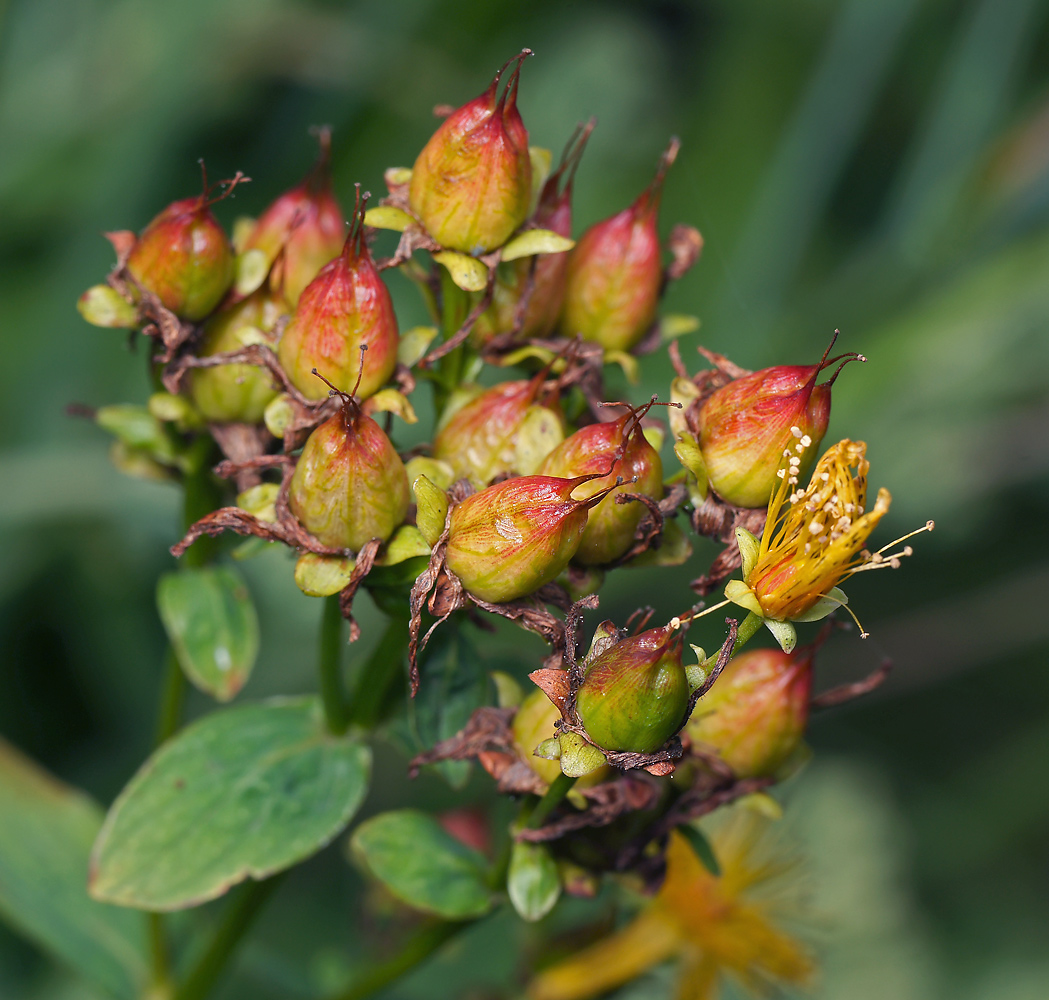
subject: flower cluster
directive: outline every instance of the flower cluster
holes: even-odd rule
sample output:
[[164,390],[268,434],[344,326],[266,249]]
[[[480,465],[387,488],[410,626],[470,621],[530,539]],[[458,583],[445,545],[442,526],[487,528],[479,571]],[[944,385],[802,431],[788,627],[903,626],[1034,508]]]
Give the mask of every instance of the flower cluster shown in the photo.
[[[163,388],[142,407],[105,407],[95,415],[118,438],[117,461],[128,472],[182,481],[198,495],[203,483],[217,498],[172,550],[178,557],[227,531],[253,537],[230,552],[238,559],[276,542],[295,554],[294,581],[310,596],[330,597],[351,624],[354,595],[363,585],[392,620],[383,655],[397,668],[407,649],[413,695],[422,683],[430,635],[482,616],[500,615],[543,637],[550,650],[530,675],[538,688],[528,697],[508,678],[497,706],[479,705],[463,730],[421,753],[412,766],[477,757],[506,793],[531,796],[512,836],[533,852],[502,876],[522,916],[542,915],[514,882],[531,863],[568,891],[590,892],[605,873],[631,872],[658,895],[631,927],[535,979],[533,997],[587,997],[670,955],[682,955],[692,996],[710,996],[721,969],[753,982],[801,982],[810,973],[807,956],[741,896],[756,876],[728,846],[715,844],[725,871],[712,876],[679,829],[734,799],[756,796],[799,764],[812,696],[815,645],[795,652],[796,627],[847,605],[838,585],[855,572],[897,565],[910,550],[867,552],[867,539],[890,507],[886,489],[868,510],[866,445],[844,439],[816,457],[829,423],[833,380],[856,353],[750,372],[700,348],[714,366],[690,376],[676,340],[699,325],[689,317],[659,317],[662,293],[697,261],[703,240],[687,225],[659,237],[659,201],[680,144],[671,140],[651,182],[630,205],[572,239],[571,197],[592,122],[576,130],[556,168],[548,151],[532,146],[516,102],[526,50],[508,62],[480,96],[448,114],[409,168],[386,171],[387,195],[373,206],[358,185],[349,225],[331,187],[328,133],[321,132],[321,158],[306,179],[228,237],[214,216],[211,189],[165,208],[141,233],[109,233],[119,258],[107,281],[83,294],[80,312],[95,325],[141,329]],[[741,567],[721,603],[705,609],[690,591],[678,596],[679,615],[648,628],[650,611],[620,628],[610,620],[598,625],[585,656],[578,643],[582,621],[612,571],[680,565],[692,556],[689,530],[728,544],[694,589],[705,596]],[[652,415],[656,397],[639,406],[606,398],[604,375],[611,364],[633,379],[642,355],[667,346],[678,373],[667,393],[674,469],[663,468],[666,425]],[[385,273],[396,269],[418,286],[434,325],[401,330]],[[686,634],[705,614],[733,602],[749,614],[716,635],[713,654],[686,642]],[[431,398],[435,417],[424,445],[398,447],[392,417],[414,424]],[[763,623],[783,649],[737,652]],[[247,178],[225,182],[223,198]]]

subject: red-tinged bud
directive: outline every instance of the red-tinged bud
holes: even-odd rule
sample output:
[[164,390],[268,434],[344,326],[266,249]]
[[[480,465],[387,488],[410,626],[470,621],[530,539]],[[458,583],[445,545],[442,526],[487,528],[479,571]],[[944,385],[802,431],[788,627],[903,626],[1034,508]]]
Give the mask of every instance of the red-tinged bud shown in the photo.
[[[511,332],[520,324],[517,334],[519,339],[546,338],[553,332],[564,301],[566,278],[569,257],[567,253],[547,253],[499,265],[494,287],[492,306],[479,317],[471,333],[471,340],[481,346],[497,335]],[[534,226],[570,239],[572,227],[572,191],[575,173],[590,134],[597,123],[592,119],[585,125],[578,128],[567,145],[558,169],[550,175],[543,187],[533,219]],[[518,317],[522,299],[527,293],[528,297],[522,316]]]
[[[726,501],[737,506],[751,508],[765,507],[779,483],[778,472],[789,461],[792,475],[805,476],[810,469],[828,425],[831,406],[831,385],[846,362],[863,357],[854,353],[828,359],[833,340],[818,365],[771,367],[737,379],[710,394],[698,413],[698,440],[711,487]],[[816,384],[820,372],[838,362],[842,362],[827,382]]]
[[364,197],[359,197],[353,226],[338,257],[326,264],[302,293],[292,319],[283,333],[278,348],[280,362],[292,383],[309,399],[322,399],[328,392],[312,373],[314,368],[338,390],[349,392],[357,377],[361,346],[368,349],[366,371],[355,393],[361,400],[373,395],[391,376],[397,364],[398,328],[391,297],[363,239]]
[[[217,306],[232,284],[234,276],[234,253],[228,237],[212,213],[205,180],[205,191],[201,195],[174,202],[152,220],[135,243],[127,262],[127,269],[138,284],[156,295],[164,306],[182,318],[191,321],[201,320]],[[238,174],[226,187],[220,198],[226,196],[243,178]]]
[[654,320],[663,281],[662,253],[657,228],[658,211],[665,173],[676,157],[680,143],[674,138],[664,153],[654,179],[631,206],[587,230],[569,255],[564,303],[560,323],[561,330],[568,338],[580,335],[608,350],[628,350],[642,339]]
[[[615,421],[590,425],[575,432],[550,453],[538,471],[543,475],[567,477],[598,473],[611,467],[610,474],[585,484],[578,491],[579,498],[585,498],[608,487],[614,488],[590,513],[582,541],[573,561],[582,565],[602,565],[618,559],[629,549],[646,508],[639,502],[617,503],[616,496],[621,493],[638,493],[659,501],[663,495],[663,471],[660,456],[643,434],[639,420],[647,410],[648,405],[641,411],[631,411]],[[614,486],[617,477],[623,480],[622,485]]]
[[[440,126],[419,155],[413,169],[409,194],[410,206],[436,241],[446,248],[477,254],[500,247],[527,217],[531,194],[532,175],[527,133],[515,104],[521,63],[530,52],[527,48],[502,68],[484,93],[452,113]],[[501,75],[513,64],[513,69],[501,97],[498,92]]]
[[409,486],[405,467],[389,439],[376,422],[361,412],[353,395],[339,393],[344,402],[343,409],[312,432],[299,459],[290,485],[289,504],[292,511],[306,529],[325,545],[357,551],[372,538],[387,539],[403,521],[409,506]]
[[505,480],[463,500],[452,511],[446,558],[447,569],[456,574],[469,594],[489,602],[508,602],[524,596],[553,581],[566,567],[578,548],[586,524],[588,511],[606,494],[600,493],[586,500],[574,500],[571,493],[594,476],[565,479],[543,476],[530,476]]
[[[189,382],[190,394],[199,412],[209,421],[260,423],[267,404],[280,393],[269,371],[253,365],[233,364],[191,370]],[[275,344],[273,332],[279,318],[288,312],[288,307],[279,295],[262,288],[238,303],[216,314],[207,322],[197,354],[202,357],[238,350],[253,343]]]
[[699,703],[688,726],[688,736],[699,746],[716,751],[739,778],[773,776],[800,746],[807,724],[812,683],[812,649],[789,654],[777,649],[761,649],[744,653],[731,660],[715,684]]
[[331,190],[330,177],[330,130],[323,129],[318,133],[320,155],[314,168],[302,183],[277,198],[259,218],[245,245],[244,250],[261,250],[266,256],[267,266],[275,266],[271,276],[271,284],[282,291],[290,305],[295,306],[304,289],[318,274],[323,266],[338,256],[345,242],[346,226],[342,210]]
[[481,488],[502,474],[533,474],[547,455],[564,438],[563,424],[556,392],[545,390],[545,370],[532,379],[503,383],[488,390],[456,411],[438,433],[433,442],[433,457],[451,464],[456,478],[468,478],[475,488]]
[[595,658],[589,665],[582,685],[577,694],[576,707],[587,734],[596,745],[609,751],[653,753],[684,725],[690,694],[688,680],[682,663],[679,637],[673,628],[666,625],[620,641]]

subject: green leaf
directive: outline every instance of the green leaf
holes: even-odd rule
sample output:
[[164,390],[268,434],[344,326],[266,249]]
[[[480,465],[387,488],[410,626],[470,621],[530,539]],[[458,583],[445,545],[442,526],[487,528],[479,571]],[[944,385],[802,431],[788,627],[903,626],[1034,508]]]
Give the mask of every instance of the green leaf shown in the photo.
[[258,619],[247,587],[238,572],[226,567],[208,567],[181,570],[163,575],[158,583],[157,600],[159,613],[183,671],[198,688],[221,701],[228,701],[242,688],[253,668],[259,645]]
[[514,842],[512,850],[507,879],[507,891],[514,908],[523,919],[532,922],[539,920],[551,910],[560,896],[561,887],[557,866],[545,845],[520,842]]
[[163,745],[141,768],[114,803],[94,847],[89,888],[95,899],[156,911],[179,910],[215,898],[246,878],[262,879],[306,859],[330,842],[353,816],[366,792],[370,767],[369,748],[326,733],[319,701],[313,697],[273,701],[223,710],[202,718]]
[[510,240],[502,249],[501,259],[504,263],[528,256],[565,252],[575,246],[575,241],[551,230],[543,229],[532,229],[524,232]]
[[[410,724],[421,748],[427,748],[456,734],[466,725],[475,709],[487,703],[491,682],[477,651],[457,627],[447,627],[439,630],[421,658],[419,692],[409,703]],[[461,788],[468,779],[471,768],[470,761],[443,761],[433,766],[455,788]]]
[[721,876],[721,870],[711,843],[705,834],[695,825],[687,823],[677,828],[688,841],[699,860],[710,873],[715,876]]
[[492,897],[485,880],[485,859],[481,854],[467,847],[448,834],[434,818],[416,810],[406,809],[382,813],[361,824],[351,837],[351,847],[355,856],[365,868],[398,898],[414,908],[453,920],[480,916],[491,908]]
[[0,914],[11,926],[72,967],[80,975],[119,999],[137,997],[146,978],[145,925],[140,915],[91,900],[86,887],[90,849],[102,823],[102,810],[86,795],[57,781],[0,739]]

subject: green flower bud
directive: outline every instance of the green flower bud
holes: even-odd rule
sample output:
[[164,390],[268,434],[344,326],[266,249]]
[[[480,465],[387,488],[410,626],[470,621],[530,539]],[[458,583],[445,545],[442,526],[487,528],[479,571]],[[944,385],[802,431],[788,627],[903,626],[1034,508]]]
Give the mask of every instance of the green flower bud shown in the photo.
[[[192,370],[189,379],[190,396],[200,412],[208,421],[258,423],[262,421],[266,407],[280,392],[268,370],[254,365],[232,364]],[[238,350],[252,343],[276,343],[271,334],[278,320],[289,309],[280,296],[262,288],[238,303],[214,315],[206,324],[198,353],[202,357]]]
[[353,396],[340,393],[344,401],[343,409],[312,432],[303,449],[290,484],[289,503],[291,510],[307,530],[325,545],[357,551],[372,538],[388,539],[403,521],[409,505],[409,485],[404,465],[389,439],[375,421],[363,414]]
[[587,734],[594,743],[609,751],[652,753],[664,745],[684,725],[690,691],[674,629],[666,625],[620,641],[594,658],[587,668],[583,683],[577,694],[576,707]]
[[[633,542],[638,525],[646,510],[640,502],[617,503],[616,495],[627,492],[641,494],[658,501],[663,495],[663,471],[660,456],[643,434],[638,414],[633,411],[614,421],[589,425],[575,432],[552,451],[539,469],[539,474],[564,477],[587,475],[611,468],[611,472],[584,485],[578,492],[581,499],[610,486],[615,488],[590,512],[588,523],[574,561],[582,565],[600,565],[612,562],[624,554]],[[622,485],[615,487],[616,477],[623,479]]]
[[[127,269],[138,284],[158,297],[164,306],[182,318],[191,321],[201,320],[217,306],[231,286],[234,276],[234,253],[228,238],[210,210],[211,202],[205,194],[174,202],[153,219],[137,240],[127,260]],[[224,197],[240,178],[239,174],[227,188]]]
[[446,558],[447,568],[458,576],[468,593],[490,602],[509,602],[531,593],[554,579],[563,571],[578,548],[586,524],[588,510],[601,501],[605,492],[581,501],[572,498],[573,491],[594,476],[565,479],[539,475],[505,480],[463,500],[452,511]]
[[807,724],[812,683],[812,650],[787,654],[778,649],[761,649],[746,652],[731,660],[715,684],[699,703],[687,728],[688,735],[697,745],[715,750],[739,778],[771,776],[792,756],[801,744]]
[[[411,208],[442,247],[474,254],[484,253],[503,244],[528,215],[531,193],[532,173],[527,133],[515,104],[521,63],[530,50],[525,50],[502,68],[484,93],[452,113],[436,131],[415,161],[410,184],[409,199]],[[501,97],[497,95],[500,78],[511,63],[516,63]]]

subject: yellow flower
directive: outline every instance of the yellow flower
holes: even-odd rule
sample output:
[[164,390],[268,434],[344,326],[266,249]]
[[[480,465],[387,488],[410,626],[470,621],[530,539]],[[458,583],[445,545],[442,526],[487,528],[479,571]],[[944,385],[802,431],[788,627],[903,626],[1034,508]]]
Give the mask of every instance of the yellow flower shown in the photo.
[[528,1000],[585,1000],[627,983],[650,968],[676,956],[680,963],[678,1000],[716,1000],[722,975],[731,975],[756,994],[773,985],[803,985],[811,979],[815,966],[802,946],[773,922],[783,908],[780,897],[767,891],[796,867],[792,862],[769,856],[760,843],[768,819],[743,809],[735,809],[712,838],[722,874],[714,877],[702,864],[684,836],[674,831],[668,846],[666,879],[659,892],[628,926],[538,974],[529,986]]
[[[781,483],[770,503],[766,524],[760,542],[743,528],[736,533],[743,561],[743,581],[730,581],[725,590],[726,598],[761,616],[788,653],[797,640],[790,622],[819,620],[849,601],[837,585],[852,574],[867,569],[898,567],[900,558],[911,554],[910,547],[886,556],[884,548],[872,554],[864,550],[867,538],[890,507],[891,495],[885,488],[879,490],[873,509],[866,510],[868,463],[865,443],[842,440],[827,450],[821,458],[807,487],[799,490],[797,472],[805,442],[803,437],[795,447],[797,455],[785,450],[786,465],[779,472]],[[932,521],[919,531],[932,530]]]

